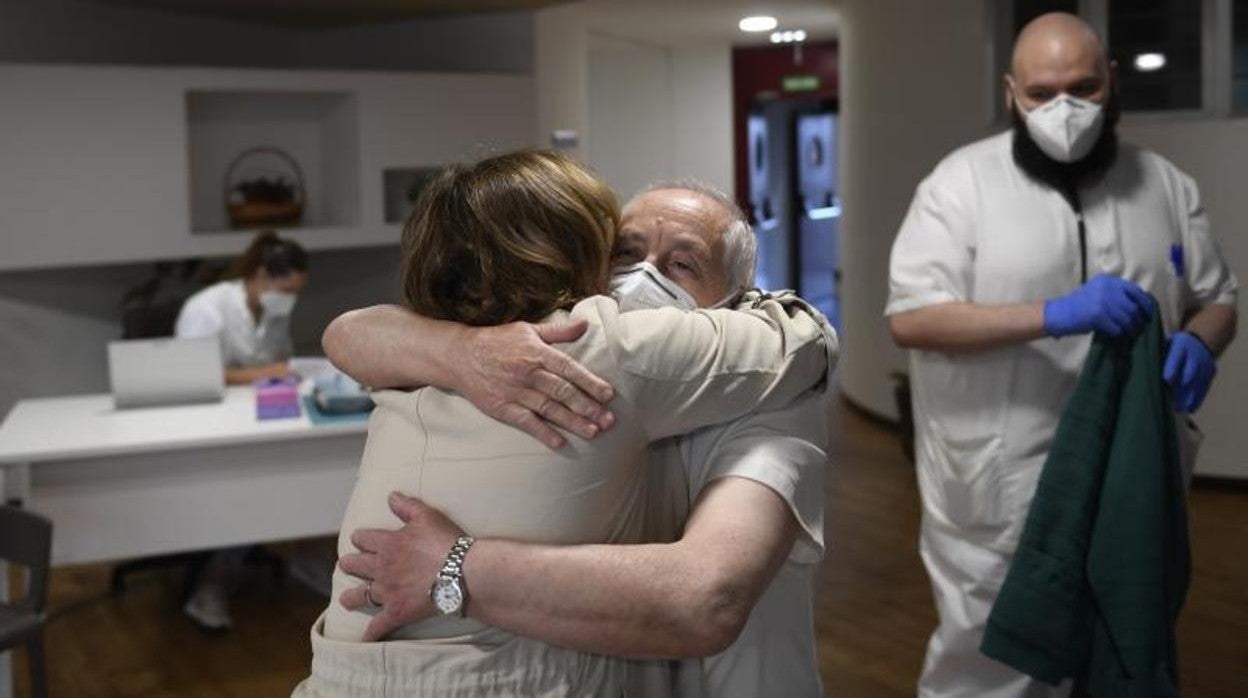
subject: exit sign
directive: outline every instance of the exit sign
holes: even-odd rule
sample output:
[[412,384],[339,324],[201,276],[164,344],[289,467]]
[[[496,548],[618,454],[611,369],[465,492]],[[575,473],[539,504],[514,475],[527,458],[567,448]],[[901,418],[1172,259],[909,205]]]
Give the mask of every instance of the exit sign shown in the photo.
[[819,89],[821,85],[821,81],[819,75],[793,75],[789,76],[784,76],[782,80],[782,89],[787,92],[804,91],[814,91]]

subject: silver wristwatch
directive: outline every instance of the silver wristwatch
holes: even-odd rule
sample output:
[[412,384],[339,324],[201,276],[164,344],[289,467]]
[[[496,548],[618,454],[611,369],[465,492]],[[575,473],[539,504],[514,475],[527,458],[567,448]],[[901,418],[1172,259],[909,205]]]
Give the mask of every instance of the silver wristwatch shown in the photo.
[[462,535],[456,541],[449,552],[446,560],[430,589],[430,597],[436,609],[443,615],[458,615],[462,617],[466,615],[467,599],[467,592],[464,580],[463,566],[468,551],[474,542],[472,536]]

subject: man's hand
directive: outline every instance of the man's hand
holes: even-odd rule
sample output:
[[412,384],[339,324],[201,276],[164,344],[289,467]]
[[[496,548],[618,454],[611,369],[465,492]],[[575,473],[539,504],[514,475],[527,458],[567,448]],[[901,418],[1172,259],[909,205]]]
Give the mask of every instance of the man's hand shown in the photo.
[[1209,389],[1216,371],[1216,362],[1213,353],[1201,339],[1191,332],[1184,331],[1175,334],[1170,339],[1163,369],[1163,378],[1172,388],[1176,409],[1182,413],[1193,413],[1200,407]]
[[[396,492],[390,495],[389,504],[392,511],[404,522],[404,526],[396,531],[375,529],[359,529],[350,538],[360,553],[344,555],[339,559],[339,567],[348,574],[367,582],[372,581],[371,596],[381,607],[365,630],[364,641],[380,640],[401,626],[433,616],[435,612],[429,594],[429,590],[461,530],[443,514],[419,501]],[[366,584],[344,591],[338,601],[349,610],[367,609],[370,605],[366,593]]]
[[1054,337],[1060,337],[1097,331],[1116,337],[1136,334],[1143,328],[1153,305],[1152,299],[1134,283],[1114,276],[1098,275],[1068,295],[1050,300],[1044,305],[1044,326],[1046,333]]
[[489,416],[520,429],[554,449],[563,446],[566,439],[553,427],[558,427],[590,440],[614,424],[614,416],[603,406],[613,398],[613,388],[565,354],[549,345],[574,341],[584,334],[588,326],[586,321],[580,320],[566,325],[517,323],[492,327],[464,328],[460,367],[455,372],[455,390]]

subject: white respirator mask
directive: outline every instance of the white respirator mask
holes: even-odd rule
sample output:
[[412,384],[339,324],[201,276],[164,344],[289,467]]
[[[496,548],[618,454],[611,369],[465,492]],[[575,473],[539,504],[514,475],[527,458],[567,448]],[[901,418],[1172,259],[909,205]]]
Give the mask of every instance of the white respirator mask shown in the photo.
[[643,261],[616,270],[610,282],[610,293],[618,302],[621,312],[627,312],[633,310],[672,307],[687,311],[697,309],[697,302],[687,291],[663,275],[651,263]]
[[1104,117],[1103,105],[1063,93],[1030,111],[1023,112],[1028,132],[1041,151],[1054,160],[1063,163],[1079,161],[1091,151],[1101,134]]
[[292,312],[297,300],[296,294],[282,291],[270,290],[261,293],[259,300],[265,317],[274,318],[288,317]]

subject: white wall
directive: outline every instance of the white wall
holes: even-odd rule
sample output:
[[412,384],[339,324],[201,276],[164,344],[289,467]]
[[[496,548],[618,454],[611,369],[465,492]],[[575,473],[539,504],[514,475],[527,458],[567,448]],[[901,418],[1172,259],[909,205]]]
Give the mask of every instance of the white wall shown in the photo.
[[537,131],[535,140],[539,146],[550,147],[553,132],[557,130],[570,130],[578,133],[579,143],[568,152],[583,159],[587,152],[585,145],[589,137],[589,36],[587,11],[581,2],[541,9],[534,16],[534,72]]
[[581,3],[542,9],[535,14],[535,76],[539,143],[548,144],[554,129],[576,130],[581,141],[574,153],[594,166],[624,199],[644,184],[664,177],[697,178],[731,193],[733,186],[731,44],[706,40],[671,45],[615,35],[609,31],[612,24]]
[[951,149],[989,133],[988,29],[983,0],[949,0],[938,3],[917,3],[906,0],[846,0],[842,7],[840,160],[843,210],[841,225],[843,333],[838,371],[844,394],[873,413],[896,418],[889,374],[905,366],[905,354],[894,347],[882,315],[887,298],[888,260],[893,240],[918,182]]
[[[528,74],[534,66],[533,13],[511,13],[329,29],[289,29],[223,20],[188,17],[77,0],[5,0],[0,3],[0,62],[127,64],[423,71],[481,71]],[[123,263],[114,265],[0,272],[0,419],[20,397],[107,391],[104,342],[120,335],[121,294],[150,275],[150,264]],[[296,308],[293,327],[298,351],[317,351],[322,327],[341,310],[397,299],[397,246],[312,253],[312,280]],[[525,143],[533,131],[531,120],[520,125]],[[56,113],[38,115],[38,120],[58,118]],[[381,189],[379,181],[367,183],[371,191]],[[242,249],[242,236],[228,250]],[[82,236],[98,235],[98,231],[83,230]],[[14,95],[8,94],[5,104],[10,109]],[[24,128],[6,137],[21,137]]]
[[[843,390],[855,402],[880,415],[895,416],[889,373],[905,366],[905,355],[893,347],[882,312],[887,296],[888,254],[917,182],[951,149],[996,130],[990,113],[998,96],[992,71],[987,0],[961,0],[938,3],[914,3],[903,0],[846,0],[842,12],[842,161],[844,216],[842,226],[844,332],[839,373]],[[1199,181],[1217,238],[1240,279],[1248,278],[1248,236],[1241,234],[1248,212],[1243,182],[1248,181],[1248,120],[1138,119],[1126,118],[1120,128],[1122,137],[1165,154]],[[1197,419],[1207,435],[1197,472],[1248,478],[1248,431],[1242,427],[1248,408],[1248,341],[1243,338],[1222,357],[1215,387]]]
[[110,262],[233,253],[246,245],[250,233],[192,234],[188,184],[207,188],[209,197],[222,197],[223,159],[212,176],[190,179],[188,123],[185,116],[187,92],[200,90],[268,92],[295,91],[348,93],[357,110],[356,129],[340,135],[358,144],[342,169],[359,168],[358,190],[347,193],[348,207],[359,211],[358,221],[309,222],[296,235],[310,249],[396,243],[399,225],[385,223],[382,171],[389,167],[426,167],[531,145],[533,123],[532,80],[526,75],[261,70],[0,64],[0,92],[9,95],[0,116],[0,260],[0,269]]
[[588,161],[610,186],[623,201],[652,181],[672,178],[675,166],[675,101],[672,51],[667,47],[592,33],[589,40],[589,131],[594,137],[588,144]]
[[734,191],[734,164],[732,66],[732,49],[728,43],[705,43],[675,46],[672,50],[675,131],[674,136],[673,171],[676,176],[697,178],[730,194]]

